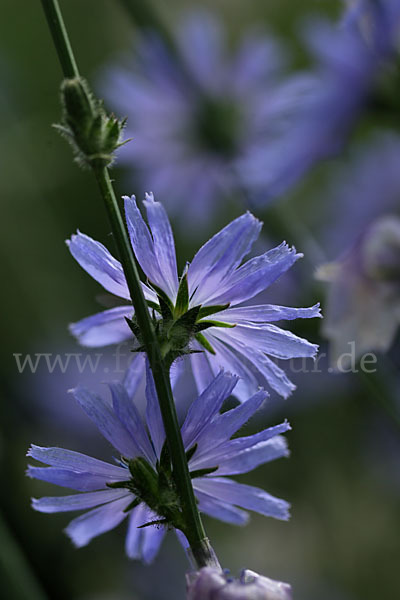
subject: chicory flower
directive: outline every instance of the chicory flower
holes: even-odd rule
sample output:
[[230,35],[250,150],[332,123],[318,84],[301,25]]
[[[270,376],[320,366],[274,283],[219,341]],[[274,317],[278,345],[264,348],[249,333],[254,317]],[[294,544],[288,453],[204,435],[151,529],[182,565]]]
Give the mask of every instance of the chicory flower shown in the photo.
[[[126,551],[129,557],[151,562],[157,553],[167,527],[172,527],[185,533],[179,501],[175,489],[164,428],[151,372],[147,369],[146,399],[147,404],[144,417],[140,414],[132,397],[120,383],[110,383],[112,403],[81,387],[73,390],[74,397],[105,438],[113,445],[119,456],[113,464],[76,452],[59,448],[43,448],[32,444],[27,455],[49,466],[28,466],[28,476],[81,492],[73,495],[32,499],[33,507],[40,512],[49,513],[82,510],[89,510],[69,523],[66,532],[77,547],[84,546],[93,538],[114,528],[127,517],[129,522],[126,540]],[[260,465],[288,454],[286,440],[280,435],[290,429],[289,423],[285,422],[248,436],[231,438],[262,405],[267,395],[263,390],[259,390],[246,402],[221,414],[222,404],[233,391],[239,378],[221,371],[189,408],[181,430],[194,489],[200,511],[213,517],[232,524],[243,525],[249,520],[248,510],[279,519],[288,520],[289,504],[258,488],[234,481],[229,476],[250,471]]]
[[[235,391],[237,398],[242,401],[266,383],[280,395],[286,397],[296,388],[283,371],[271,358],[288,359],[299,357],[316,357],[317,346],[275,325],[277,321],[321,316],[318,304],[309,308],[295,308],[265,304],[248,306],[244,304],[271,285],[302,256],[284,242],[261,255],[242,263],[258,236],[262,225],[249,211],[233,221],[202,246],[179,279],[172,230],[163,206],[148,194],[144,203],[147,212],[148,226],[144,221],[134,198],[125,197],[125,214],[133,250],[148,282],[142,284],[145,297],[155,316],[155,325],[161,336],[160,343],[165,348],[166,358],[171,362],[178,357],[189,353],[189,359],[198,390],[202,391],[222,368],[239,375],[241,379]],[[121,265],[103,245],[78,232],[69,242],[69,250],[80,265],[110,293],[129,301],[129,292]],[[133,332],[140,344],[140,332],[134,323],[132,306],[126,303],[84,319],[71,326],[71,331],[84,346],[97,346],[118,343],[131,337]],[[178,361],[177,366],[183,369],[183,361]]]

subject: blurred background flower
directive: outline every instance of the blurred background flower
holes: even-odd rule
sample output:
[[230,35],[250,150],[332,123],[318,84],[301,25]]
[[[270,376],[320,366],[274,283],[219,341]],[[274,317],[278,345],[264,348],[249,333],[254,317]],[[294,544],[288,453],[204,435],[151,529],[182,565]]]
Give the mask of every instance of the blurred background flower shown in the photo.
[[400,184],[400,139],[397,135],[388,131],[375,132],[352,150],[346,165],[338,167],[332,173],[327,188],[327,207],[322,207],[323,221],[316,236],[328,261],[318,267],[316,274],[317,278],[328,283],[326,309],[322,332],[331,341],[330,350],[332,365],[337,367],[337,360],[347,354],[347,362],[354,345],[354,355],[357,359],[369,351],[385,352],[392,346],[399,324],[399,305],[400,299],[399,268],[400,263],[399,244],[400,206],[399,202]]
[[[337,154],[342,150],[349,135],[360,126],[360,122],[371,113],[380,118],[385,118],[390,112],[397,121],[400,108],[397,91],[400,83],[398,66],[400,43],[400,4],[395,0],[384,0],[376,2],[372,0],[349,0],[339,20],[333,21],[322,17],[310,16],[302,20],[303,39],[314,63],[311,70],[314,82],[305,101],[300,99],[290,125],[275,145],[275,153],[280,152],[280,160],[274,172],[268,189],[264,181],[264,201],[268,192],[274,195],[280,195],[307,173],[317,162]],[[257,177],[257,169],[262,167],[259,160],[255,169],[249,163],[248,178]],[[270,168],[270,157],[266,154],[264,167]]]
[[307,75],[288,76],[284,51],[272,36],[260,27],[252,27],[245,31],[234,51],[229,47],[224,23],[211,12],[197,11],[186,16],[176,30],[172,49],[158,30],[146,29],[129,53],[108,67],[98,87],[113,110],[128,117],[127,135],[135,140],[120,150],[119,160],[140,176],[141,193],[152,190],[158,198],[163,198],[171,214],[177,219],[183,219],[184,232],[196,232],[201,224],[206,225],[213,213],[223,209],[224,203],[239,199],[251,201],[261,193],[265,199],[269,184],[281,162],[279,138],[292,128],[297,109],[317,83]]
[[[393,216],[386,216],[375,221],[347,252],[337,261],[323,265],[317,271],[316,277],[330,284],[325,319],[322,332],[331,341],[330,350],[332,364],[339,368],[348,368],[351,345],[354,345],[354,355],[356,359],[369,352],[369,362],[377,362],[371,351],[385,352],[391,347],[400,322],[400,219]],[[347,357],[346,364],[339,358]]]

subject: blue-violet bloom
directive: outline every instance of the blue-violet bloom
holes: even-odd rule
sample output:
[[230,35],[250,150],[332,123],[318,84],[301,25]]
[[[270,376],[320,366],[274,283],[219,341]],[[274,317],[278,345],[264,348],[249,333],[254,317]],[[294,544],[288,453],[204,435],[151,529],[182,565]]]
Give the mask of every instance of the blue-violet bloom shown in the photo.
[[[32,444],[27,455],[49,466],[45,467],[29,466],[28,476],[82,492],[73,495],[32,499],[33,507],[40,512],[48,513],[92,509],[70,522],[65,531],[77,547],[84,546],[93,538],[114,528],[128,516],[129,523],[125,549],[129,557],[142,559],[148,564],[155,557],[166,531],[162,500],[149,495],[148,481],[158,489],[168,484],[171,474],[165,440],[165,432],[151,372],[147,369],[146,399],[147,405],[144,419],[139,413],[132,398],[120,382],[110,384],[112,403],[83,388],[72,390],[76,400],[103,435],[114,447],[120,456],[114,465],[73,451],[57,448],[43,448]],[[288,454],[286,440],[280,435],[291,428],[287,422],[248,436],[230,439],[262,405],[267,395],[263,390],[259,390],[246,402],[221,414],[220,409],[235,387],[238,377],[221,371],[199,397],[191,404],[181,429],[181,433],[187,456],[199,509],[208,515],[226,522],[243,526],[249,517],[246,509],[279,519],[288,520],[289,503],[270,495],[261,489],[237,482],[227,476],[247,472],[265,463]],[[168,490],[168,508],[172,507],[173,483]],[[147,478],[142,486],[141,478],[144,472]],[[159,506],[158,514],[154,509],[155,504]]]
[[277,141],[291,130],[300,106],[315,89],[316,81],[307,74],[285,75],[283,51],[275,40],[264,32],[252,29],[246,33],[236,52],[232,56],[227,50],[223,28],[217,19],[205,11],[199,11],[186,18],[176,34],[177,53],[172,52],[155,32],[147,31],[123,65],[110,65],[100,86],[113,111],[128,116],[127,133],[136,142],[122,147],[119,153],[120,161],[140,177],[144,189],[152,189],[157,196],[161,195],[175,217],[181,218],[184,225],[183,232],[197,232],[201,223],[208,223],[209,217],[224,200],[244,195],[250,202],[259,197],[266,200],[269,186],[284,157]]
[[[320,18],[309,19],[304,29],[304,38],[318,64],[314,72],[316,82],[311,93],[299,104],[297,114],[290,129],[277,141],[282,159],[274,172],[274,178],[269,188],[271,194],[280,194],[308,171],[316,162],[336,154],[341,150],[358,118],[370,107],[374,109],[379,104],[394,101],[398,84],[396,68],[400,45],[400,2],[396,0],[348,0],[347,8],[339,24]],[[257,176],[250,161],[246,169],[248,179]],[[392,86],[387,99],[387,81]]]
[[[150,308],[160,315],[163,311],[160,303],[171,312],[171,321],[186,311],[197,314],[191,337],[189,359],[199,393],[203,391],[221,368],[241,376],[234,394],[241,402],[266,383],[285,399],[296,388],[282,369],[270,358],[289,359],[300,357],[315,357],[318,347],[310,342],[276,326],[275,321],[303,318],[320,317],[319,303],[309,308],[295,308],[265,304],[261,305],[241,306],[246,302],[267,288],[303,256],[284,243],[241,264],[259,234],[262,223],[248,212],[233,221],[203,245],[185,269],[182,277],[178,279],[174,240],[170,224],[164,208],[149,194],[144,202],[147,213],[148,226],[144,220],[133,197],[125,197],[125,214],[132,246],[137,259],[148,280],[143,289]],[[121,265],[102,244],[78,232],[69,242],[69,249],[80,265],[108,291],[128,301],[129,292]],[[92,347],[121,342],[133,335],[125,320],[133,317],[133,306],[125,304],[86,318],[71,326],[71,331],[83,345]],[[186,307],[182,309],[182,295],[180,291],[186,285]],[[178,360],[175,367],[183,369],[187,361]]]

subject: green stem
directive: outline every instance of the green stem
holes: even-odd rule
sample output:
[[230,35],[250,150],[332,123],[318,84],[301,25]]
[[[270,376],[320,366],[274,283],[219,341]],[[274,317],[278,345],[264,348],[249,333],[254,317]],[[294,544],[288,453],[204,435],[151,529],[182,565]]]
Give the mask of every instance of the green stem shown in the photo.
[[43,9],[45,13],[48,24],[59,59],[62,69],[65,78],[72,78],[79,77],[79,72],[68,36],[57,0],[41,0]]
[[[168,373],[164,363],[143,293],[134,255],[129,240],[124,222],[120,211],[107,168],[94,168],[93,169],[110,221],[113,234],[126,278],[135,312],[152,371],[166,433],[176,484],[181,501],[183,517],[186,525],[185,534],[198,567],[218,564],[206,537],[194,494],[177,416]],[[65,77],[80,77],[69,41],[57,0],[42,0],[42,2]]]
[[174,470],[176,482],[180,495],[188,530],[185,532],[191,545],[197,546],[206,536],[201,521],[192,487],[184,448],[181,436],[169,379],[150,317],[147,305],[143,293],[133,254],[107,169],[93,169],[104,200],[121,261],[127,281],[138,324],[143,338],[154,379]]

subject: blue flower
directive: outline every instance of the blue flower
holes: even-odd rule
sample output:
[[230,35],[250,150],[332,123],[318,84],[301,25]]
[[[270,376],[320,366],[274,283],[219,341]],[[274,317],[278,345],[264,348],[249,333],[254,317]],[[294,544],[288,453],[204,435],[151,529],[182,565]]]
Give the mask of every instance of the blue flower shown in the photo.
[[[147,404],[144,422],[133,400],[121,383],[110,384],[112,403],[83,388],[72,390],[76,400],[103,435],[122,457],[112,464],[69,450],[31,446],[27,455],[49,466],[45,467],[29,466],[28,476],[82,492],[74,495],[33,499],[33,507],[40,512],[48,513],[92,509],[70,522],[65,531],[77,547],[84,546],[93,538],[114,528],[128,516],[129,523],[125,549],[129,557],[151,562],[156,554],[164,536],[166,527],[160,526],[142,526],[165,518],[161,501],[159,514],[153,510],[158,498],[142,501],[148,492],[141,489],[139,469],[145,469],[157,486],[168,470],[165,466],[165,433],[152,377],[148,368],[146,391]],[[245,403],[220,415],[220,409],[225,399],[232,393],[238,378],[221,371],[212,382],[190,406],[181,430],[199,509],[206,514],[226,522],[241,525],[248,521],[249,516],[245,509],[283,520],[288,518],[288,503],[252,486],[238,483],[226,476],[248,472],[260,465],[288,454],[286,440],[280,435],[291,428],[287,422],[269,428],[250,436],[231,438],[261,406],[267,394],[260,389]],[[171,506],[171,489],[167,500]]]
[[[295,387],[282,370],[270,357],[281,359],[300,357],[315,357],[317,346],[275,325],[275,321],[320,317],[319,304],[309,308],[294,308],[271,305],[240,306],[267,288],[302,256],[285,243],[241,264],[258,235],[262,224],[249,212],[233,221],[202,246],[179,280],[177,270],[174,241],[169,221],[163,206],[154,200],[152,195],[146,195],[145,205],[149,226],[145,223],[134,198],[125,197],[125,213],[133,250],[149,282],[142,286],[150,307],[161,314],[160,301],[167,302],[172,315],[178,311],[177,297],[180,286],[187,285],[187,310],[198,310],[195,328],[190,344],[191,351],[199,351],[189,357],[199,393],[206,387],[222,367],[242,377],[234,393],[241,400],[245,399],[266,383],[283,397],[287,397]],[[129,292],[120,263],[112,257],[103,245],[78,232],[69,243],[71,253],[81,266],[111,293],[128,300]],[[133,316],[132,305],[122,305],[86,318],[71,326],[71,331],[84,346],[95,346],[117,343],[129,338],[132,334],[124,319]],[[183,360],[176,364],[182,370],[185,364]]]
[[[144,189],[150,189],[162,197],[177,217],[184,217],[184,231],[196,232],[223,199],[237,197],[239,187],[250,199],[259,195],[265,198],[275,170],[280,164],[282,157],[276,143],[283,134],[291,129],[298,107],[313,89],[315,81],[307,75],[283,76],[283,52],[274,39],[258,31],[248,31],[233,57],[228,54],[221,24],[207,12],[199,12],[188,17],[175,35],[179,59],[167,48],[154,32],[146,34],[123,66],[110,65],[101,86],[103,94],[117,113],[128,116],[127,134],[136,140],[120,149],[120,161],[140,176]],[[251,178],[246,172],[251,168]]]
[[[293,184],[318,161],[336,154],[340,151],[356,121],[369,106],[374,107],[374,100],[393,102],[398,84],[394,67],[399,48],[400,30],[400,3],[396,0],[358,0],[350,1],[339,26],[319,17],[309,20],[304,29],[305,41],[317,62],[315,73],[315,83],[310,94],[298,106],[297,116],[293,120],[292,127],[277,141],[280,154],[284,157],[273,174],[273,180],[269,188],[270,194],[279,194]],[[386,77],[394,83],[387,99],[381,81]],[[246,171],[249,179],[257,175],[249,161]]]

